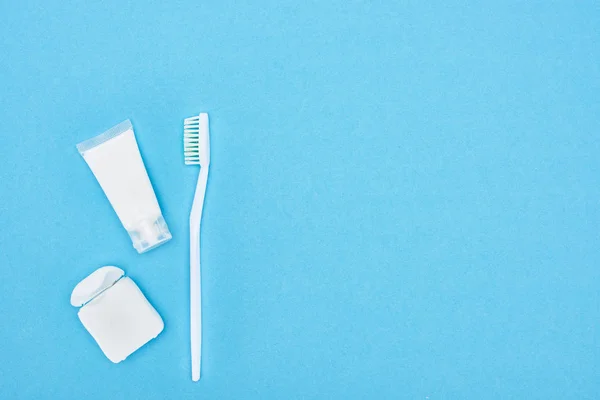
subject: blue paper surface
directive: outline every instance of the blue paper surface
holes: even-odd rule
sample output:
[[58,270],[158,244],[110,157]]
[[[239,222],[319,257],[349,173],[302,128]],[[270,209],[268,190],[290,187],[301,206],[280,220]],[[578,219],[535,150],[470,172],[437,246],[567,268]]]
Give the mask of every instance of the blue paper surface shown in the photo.
[[[14,399],[598,399],[600,391],[600,143],[600,9],[597,2],[473,2],[263,1],[83,2],[77,1],[0,1],[0,313],[0,398]],[[139,256],[100,188],[74,145],[130,118],[173,241]],[[68,300],[76,283],[101,265],[119,265],[137,283],[165,320],[165,332],[119,365],[111,365],[82,326]],[[212,164],[203,225],[203,376],[197,385],[190,381],[188,247],[187,220],[198,169],[183,165],[182,120],[201,111],[211,113]]]

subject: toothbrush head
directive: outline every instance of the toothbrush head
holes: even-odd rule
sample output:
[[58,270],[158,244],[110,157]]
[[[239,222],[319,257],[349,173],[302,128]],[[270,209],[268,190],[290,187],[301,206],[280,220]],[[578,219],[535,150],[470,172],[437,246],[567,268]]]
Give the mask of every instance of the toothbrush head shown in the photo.
[[210,163],[210,151],[209,128],[208,113],[200,113],[198,116],[186,118],[184,122],[184,160],[186,165],[199,165],[206,168]]

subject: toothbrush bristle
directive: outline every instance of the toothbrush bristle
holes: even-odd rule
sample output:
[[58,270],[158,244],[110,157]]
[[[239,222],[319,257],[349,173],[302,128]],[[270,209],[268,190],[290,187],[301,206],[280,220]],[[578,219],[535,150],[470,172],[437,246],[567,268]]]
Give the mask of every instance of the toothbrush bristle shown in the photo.
[[184,122],[184,160],[186,165],[200,165],[199,150],[199,116],[194,117],[186,118]]

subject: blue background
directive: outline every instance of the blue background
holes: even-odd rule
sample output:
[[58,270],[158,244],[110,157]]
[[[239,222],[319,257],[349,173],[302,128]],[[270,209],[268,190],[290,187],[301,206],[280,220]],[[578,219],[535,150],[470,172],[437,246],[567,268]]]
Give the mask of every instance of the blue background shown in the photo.
[[[399,399],[596,399],[600,397],[600,143],[600,9],[597,2],[506,2],[502,5],[348,1],[289,1],[140,2],[4,1],[0,3],[0,266],[1,270],[0,397],[8,399]],[[139,256],[74,145],[128,118],[132,120],[146,165],[174,239],[162,247]],[[137,282],[166,321],[164,334],[119,365],[110,364],[83,328],[68,300],[75,283],[106,263],[121,266]],[[182,163],[182,120],[201,111],[210,112],[213,161],[203,225],[203,378],[197,385],[190,381],[188,340],[188,216],[197,170]]]

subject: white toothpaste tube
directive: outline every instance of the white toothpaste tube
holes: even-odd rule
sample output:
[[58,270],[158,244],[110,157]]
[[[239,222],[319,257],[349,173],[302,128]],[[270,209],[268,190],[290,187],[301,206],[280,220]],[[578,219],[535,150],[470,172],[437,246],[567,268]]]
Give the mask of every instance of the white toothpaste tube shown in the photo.
[[139,253],[143,253],[164,243],[172,237],[164,219],[143,162],[136,140],[131,122],[127,120],[101,134],[77,145],[78,150],[92,171],[124,227],[130,235],[134,247]]

